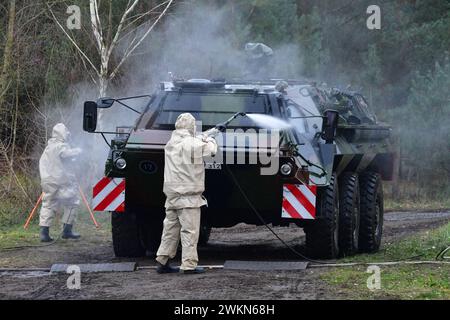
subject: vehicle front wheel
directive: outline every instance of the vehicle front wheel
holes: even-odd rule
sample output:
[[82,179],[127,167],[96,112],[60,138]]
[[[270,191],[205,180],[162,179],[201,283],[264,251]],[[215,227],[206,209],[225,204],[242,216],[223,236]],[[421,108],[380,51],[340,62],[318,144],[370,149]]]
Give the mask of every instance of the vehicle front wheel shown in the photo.
[[160,245],[163,229],[163,221],[165,216],[165,212],[164,208],[150,208],[146,210],[139,210],[138,218],[138,228],[139,236],[141,241],[141,245],[145,248],[147,256],[152,258],[156,256],[157,251]]
[[209,240],[211,232],[212,227],[205,225],[201,225],[200,228],[199,239],[198,244],[201,246],[206,246]]
[[112,240],[113,244],[114,252],[117,257],[139,257],[144,256],[145,250],[141,244],[138,227],[137,219],[135,213],[128,211],[123,212],[111,212],[112,234]]
[[304,230],[306,235],[306,246],[308,255],[315,258],[319,258],[332,259],[337,257],[339,253],[338,239],[339,233],[339,213],[338,206],[339,200],[337,179],[333,174],[328,187],[318,188],[318,195],[316,205],[317,214],[316,215],[316,219],[306,226]]

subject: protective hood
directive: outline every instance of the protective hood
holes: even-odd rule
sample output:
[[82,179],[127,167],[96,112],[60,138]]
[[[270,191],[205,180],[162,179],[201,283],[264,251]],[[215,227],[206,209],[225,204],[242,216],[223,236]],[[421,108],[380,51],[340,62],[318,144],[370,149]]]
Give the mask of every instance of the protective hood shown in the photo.
[[62,123],[57,123],[53,128],[52,134],[52,138],[63,142],[67,141],[68,137],[69,137],[70,133],[66,126]]
[[184,129],[189,131],[188,132],[193,136],[195,136],[196,126],[195,121],[196,121],[194,117],[189,113],[184,113],[179,115],[177,119],[175,124],[175,128],[178,130]]

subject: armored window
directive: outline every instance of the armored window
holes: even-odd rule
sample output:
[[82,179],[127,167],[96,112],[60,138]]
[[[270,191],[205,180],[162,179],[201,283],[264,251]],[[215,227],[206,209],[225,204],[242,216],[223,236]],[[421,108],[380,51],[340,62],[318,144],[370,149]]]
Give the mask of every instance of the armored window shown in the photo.
[[[191,113],[205,127],[211,127],[228,119],[237,112],[256,113],[260,113],[264,114],[268,113],[267,100],[266,95],[252,94],[220,93],[176,92],[169,92],[165,99],[161,103],[158,113],[154,122],[147,125],[147,127],[157,129],[173,128],[176,120],[179,115],[186,112]],[[252,127],[256,125],[252,121],[245,117],[240,117],[233,121],[229,127]]]

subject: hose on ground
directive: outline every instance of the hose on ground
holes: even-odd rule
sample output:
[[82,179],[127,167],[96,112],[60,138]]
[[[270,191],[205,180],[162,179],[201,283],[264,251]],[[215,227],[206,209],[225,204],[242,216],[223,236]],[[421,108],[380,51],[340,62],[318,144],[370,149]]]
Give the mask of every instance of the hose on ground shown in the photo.
[[24,245],[20,246],[8,247],[0,249],[0,252],[4,252],[13,251],[31,248],[38,248],[47,247],[53,245],[59,241],[61,238],[62,234],[63,233],[59,234],[57,238],[56,238],[51,242],[43,244],[35,245]]
[[450,256],[446,256],[446,253],[449,252],[450,252],[450,246],[440,251],[437,255],[435,259],[435,260],[439,260],[450,259]]
[[[51,246],[58,242],[61,238],[63,234],[63,230],[58,236],[57,238],[56,238],[52,241],[48,243],[37,245],[26,245],[20,246],[8,247],[0,249],[0,252],[4,252],[13,251],[31,248],[39,248]],[[72,217],[73,212],[71,211],[70,211],[68,219],[68,221],[70,221]]]
[[[234,175],[228,166],[229,165],[225,165],[227,171],[238,189],[252,210],[258,218],[271,233],[284,245],[292,252],[296,255],[303,259],[316,264],[315,266],[321,265],[334,266],[344,266],[365,265],[384,264],[388,265],[401,264],[403,263],[408,264],[428,264],[433,262],[427,261],[409,261],[424,255],[418,255],[410,257],[405,259],[388,262],[360,263],[337,263],[314,260],[302,254],[296,250],[285,241],[271,228],[258,211],[248,197],[244,191]],[[436,257],[436,260],[445,259],[449,259],[450,257],[446,257],[445,254],[450,251],[450,246],[440,252]]]
[[236,186],[248,204],[252,210],[258,218],[271,233],[287,248],[296,255],[301,258],[310,262],[318,264],[329,264],[332,262],[327,262],[315,260],[308,257],[299,252],[294,248],[287,243],[271,228],[258,211],[250,200],[232,172],[228,166],[229,165],[225,165],[226,169],[233,181]]

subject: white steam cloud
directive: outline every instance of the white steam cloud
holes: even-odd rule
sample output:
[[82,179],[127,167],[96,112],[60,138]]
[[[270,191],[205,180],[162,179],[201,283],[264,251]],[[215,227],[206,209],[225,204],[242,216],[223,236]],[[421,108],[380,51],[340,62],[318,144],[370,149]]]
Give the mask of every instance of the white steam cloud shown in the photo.
[[[151,94],[160,81],[169,80],[169,71],[175,76],[186,79],[193,78],[258,79],[281,78],[300,78],[294,72],[301,68],[300,51],[297,44],[287,43],[281,46],[272,48],[275,52],[269,64],[256,72],[249,68],[244,46],[246,42],[254,42],[248,35],[248,26],[241,24],[239,12],[231,12],[228,7],[219,8],[213,5],[203,5],[187,2],[178,6],[158,29],[151,34],[128,61],[118,82],[111,84],[108,95],[112,97],[121,97],[135,95]],[[96,100],[98,92],[91,83],[83,83],[70,88],[72,98],[65,105],[51,106],[44,109],[48,115],[48,129],[51,134],[51,126],[62,121],[72,133],[72,144],[82,148],[84,152],[78,160],[78,176],[83,187],[88,191],[103,174],[104,166],[109,148],[100,136],[87,133],[82,130],[82,113],[84,100]],[[116,126],[132,126],[139,115],[135,113],[116,104],[103,112],[102,126],[98,126],[98,130],[115,131]],[[139,99],[134,101],[126,101],[133,107],[141,111],[148,99]],[[126,47],[126,40],[119,49],[123,53]],[[107,135],[108,140],[112,137]]]

